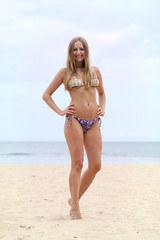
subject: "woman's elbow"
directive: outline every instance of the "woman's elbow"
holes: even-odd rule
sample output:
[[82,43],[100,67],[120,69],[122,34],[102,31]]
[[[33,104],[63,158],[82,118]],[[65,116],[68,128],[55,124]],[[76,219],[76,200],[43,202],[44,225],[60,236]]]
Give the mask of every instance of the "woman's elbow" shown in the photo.
[[48,97],[48,95],[45,91],[43,95],[42,94],[42,98],[45,102]]
[[43,94],[42,97],[43,101],[45,98],[45,94]]
[[99,97],[101,97],[105,98],[106,96],[104,91],[99,93]]

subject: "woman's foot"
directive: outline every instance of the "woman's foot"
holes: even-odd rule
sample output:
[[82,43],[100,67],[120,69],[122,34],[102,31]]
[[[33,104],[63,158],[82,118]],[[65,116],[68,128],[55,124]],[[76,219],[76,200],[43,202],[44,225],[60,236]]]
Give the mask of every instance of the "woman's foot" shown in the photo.
[[72,220],[81,219],[82,219],[82,218],[79,208],[74,209],[76,208],[72,208],[72,200],[70,197],[68,200],[68,204],[71,206],[70,215],[72,218]]
[[79,209],[72,209],[71,207],[70,214],[71,218],[72,216],[72,220],[75,220],[82,219],[82,217]]
[[70,197],[68,200],[68,204],[72,207],[72,199]]

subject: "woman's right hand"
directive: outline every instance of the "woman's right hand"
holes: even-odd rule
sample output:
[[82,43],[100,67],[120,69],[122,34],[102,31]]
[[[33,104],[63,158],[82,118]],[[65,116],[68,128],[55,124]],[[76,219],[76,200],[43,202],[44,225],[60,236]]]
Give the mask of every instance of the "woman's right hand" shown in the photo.
[[65,110],[61,111],[60,115],[63,116],[67,114],[68,114],[72,115],[76,113],[76,108],[74,104],[70,104]]

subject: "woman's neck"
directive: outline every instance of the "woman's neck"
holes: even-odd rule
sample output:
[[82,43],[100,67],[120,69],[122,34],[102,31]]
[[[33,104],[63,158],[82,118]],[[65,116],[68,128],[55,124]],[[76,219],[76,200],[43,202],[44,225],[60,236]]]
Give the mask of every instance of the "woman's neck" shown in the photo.
[[76,62],[76,68],[78,69],[79,67],[79,69],[83,68],[83,61],[79,61],[81,62]]
[[84,68],[82,67],[77,67],[76,70],[76,72],[84,72]]

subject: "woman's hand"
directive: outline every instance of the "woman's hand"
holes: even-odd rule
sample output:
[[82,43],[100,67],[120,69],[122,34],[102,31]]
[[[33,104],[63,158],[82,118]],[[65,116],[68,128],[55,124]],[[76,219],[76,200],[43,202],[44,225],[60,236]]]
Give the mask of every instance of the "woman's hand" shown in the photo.
[[104,116],[105,114],[104,110],[102,109],[100,105],[97,105],[98,109],[97,110],[97,115],[100,116]]
[[68,114],[72,115],[76,113],[76,108],[74,104],[70,104],[65,110],[61,111],[60,115],[63,116],[67,114]]

